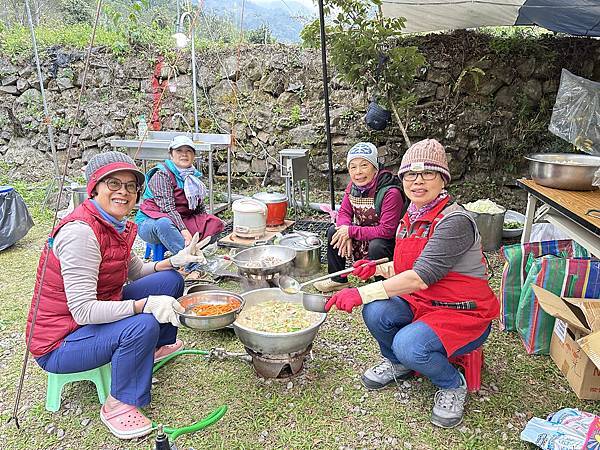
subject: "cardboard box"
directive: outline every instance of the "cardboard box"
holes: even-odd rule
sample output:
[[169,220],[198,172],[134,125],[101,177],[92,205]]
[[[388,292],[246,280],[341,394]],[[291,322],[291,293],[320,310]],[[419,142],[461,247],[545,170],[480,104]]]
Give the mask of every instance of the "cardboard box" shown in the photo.
[[560,297],[538,286],[533,287],[540,306],[549,314],[557,318],[555,325],[550,347],[550,355],[566,378],[569,384],[579,399],[600,400],[600,299],[570,298]]

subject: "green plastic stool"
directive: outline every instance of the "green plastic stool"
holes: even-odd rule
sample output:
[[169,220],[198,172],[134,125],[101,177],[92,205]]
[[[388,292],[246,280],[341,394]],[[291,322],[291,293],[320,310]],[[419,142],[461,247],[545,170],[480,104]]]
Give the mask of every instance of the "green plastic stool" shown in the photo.
[[49,411],[55,412],[60,409],[61,401],[61,395],[64,385],[71,382],[87,380],[91,381],[95,384],[100,403],[103,404],[110,393],[111,373],[111,363],[105,365],[94,369],[81,372],[62,374],[58,374],[47,372],[48,376],[46,404],[45,408]]

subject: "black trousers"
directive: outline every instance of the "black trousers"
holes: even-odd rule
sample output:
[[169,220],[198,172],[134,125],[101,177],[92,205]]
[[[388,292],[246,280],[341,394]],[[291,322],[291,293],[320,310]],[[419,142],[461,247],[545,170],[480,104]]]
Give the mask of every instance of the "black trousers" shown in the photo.
[[[395,242],[394,239],[379,239],[374,239],[369,242],[368,253],[367,259],[374,260],[387,257],[392,261]],[[327,251],[328,273],[333,273],[342,270],[346,267],[346,258],[342,258],[338,253],[338,249],[334,249],[331,244],[331,241],[336,229],[334,224],[332,224],[327,231]],[[347,282],[347,278],[339,277],[333,277],[332,280],[341,283]],[[377,277],[378,280],[383,279],[382,277]]]

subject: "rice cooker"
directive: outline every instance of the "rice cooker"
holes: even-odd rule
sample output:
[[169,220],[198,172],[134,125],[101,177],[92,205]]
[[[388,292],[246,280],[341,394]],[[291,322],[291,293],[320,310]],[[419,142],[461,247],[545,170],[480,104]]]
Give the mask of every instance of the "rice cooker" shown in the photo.
[[252,198],[243,198],[233,202],[232,206],[233,214],[233,233],[237,236],[243,238],[259,238],[263,236],[266,228],[267,206],[262,202]]
[[267,213],[266,226],[270,227],[282,225],[284,222],[287,211],[288,204],[286,195],[282,193],[272,192],[260,192],[253,195],[253,198],[262,202],[267,205]]

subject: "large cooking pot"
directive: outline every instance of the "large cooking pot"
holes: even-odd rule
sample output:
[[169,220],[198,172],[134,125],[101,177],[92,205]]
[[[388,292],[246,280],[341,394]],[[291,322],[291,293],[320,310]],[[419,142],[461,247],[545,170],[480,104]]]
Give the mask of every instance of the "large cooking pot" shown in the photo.
[[307,243],[306,237],[295,233],[292,233],[285,236],[279,241],[279,245],[291,248],[295,250],[296,256],[293,261],[294,270],[294,274],[300,276],[308,276],[313,275],[319,272],[321,268],[320,253],[320,246],[316,245],[311,245]]
[[[319,320],[307,328],[299,331],[284,333],[272,333],[262,332],[240,325],[237,321],[233,323],[234,330],[237,336],[246,347],[256,352],[277,355],[292,353],[304,350],[314,341],[319,328],[326,318],[326,314],[322,313]],[[285,302],[298,303],[302,304],[302,293],[292,295],[284,293],[278,288],[266,288],[250,291],[241,295],[245,302],[244,308],[267,301],[275,300]]]
[[260,192],[253,195],[253,198],[262,202],[267,205],[267,211],[266,226],[272,227],[282,225],[284,222],[287,211],[288,204],[286,195],[282,193],[272,192]]
[[243,198],[233,202],[232,206],[233,214],[233,233],[238,236],[244,238],[259,238],[264,235],[266,228],[267,206],[263,203],[257,200],[250,198]]
[[231,259],[238,269],[238,273],[249,278],[266,280],[282,274],[287,274],[291,270],[296,253],[294,249],[278,245],[267,245],[263,246],[252,247],[239,252]]
[[530,173],[533,180],[540,185],[558,189],[583,191],[598,189],[592,183],[595,171],[600,169],[600,156],[596,156],[584,154],[554,153],[544,154],[538,153],[529,155],[525,157],[529,162]]

